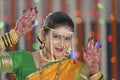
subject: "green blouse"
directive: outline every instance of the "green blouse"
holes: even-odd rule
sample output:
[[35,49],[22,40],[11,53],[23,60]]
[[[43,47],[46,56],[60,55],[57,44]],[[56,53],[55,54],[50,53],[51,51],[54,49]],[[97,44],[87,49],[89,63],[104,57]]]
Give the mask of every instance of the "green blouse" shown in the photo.
[[13,64],[13,68],[12,73],[14,73],[16,78],[16,80],[24,80],[27,76],[36,71],[37,71],[37,68],[36,68],[32,54],[30,52],[23,50],[19,50],[21,51],[9,52],[9,53],[12,59]]

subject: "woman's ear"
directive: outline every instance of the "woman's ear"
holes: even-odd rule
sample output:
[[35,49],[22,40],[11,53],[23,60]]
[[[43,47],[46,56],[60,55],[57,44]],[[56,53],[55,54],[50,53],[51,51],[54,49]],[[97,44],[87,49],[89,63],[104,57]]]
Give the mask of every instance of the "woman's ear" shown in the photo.
[[45,33],[43,27],[40,31],[39,36],[40,40],[44,43],[45,43]]

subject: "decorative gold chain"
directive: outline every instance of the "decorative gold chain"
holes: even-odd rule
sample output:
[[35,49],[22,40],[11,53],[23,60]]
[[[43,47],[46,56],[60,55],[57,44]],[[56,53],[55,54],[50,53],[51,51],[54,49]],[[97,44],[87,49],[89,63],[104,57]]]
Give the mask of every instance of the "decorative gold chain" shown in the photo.
[[[49,62],[52,62],[52,60],[49,60],[43,57],[42,52],[41,50],[40,53],[40,64],[39,62],[40,68],[39,72],[40,76],[40,80],[43,80],[42,75],[43,75],[42,72],[42,59]],[[62,61],[61,59],[58,65],[56,75],[55,74],[55,79],[53,80],[58,80],[58,76],[60,72],[60,69]]]

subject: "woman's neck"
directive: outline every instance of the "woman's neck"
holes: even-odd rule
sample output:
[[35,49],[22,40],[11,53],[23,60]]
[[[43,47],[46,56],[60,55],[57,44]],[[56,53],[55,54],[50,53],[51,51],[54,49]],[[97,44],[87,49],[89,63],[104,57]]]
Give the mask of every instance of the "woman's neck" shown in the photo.
[[50,52],[47,48],[43,47],[45,48],[42,49],[43,57],[49,60],[52,60],[52,56]]

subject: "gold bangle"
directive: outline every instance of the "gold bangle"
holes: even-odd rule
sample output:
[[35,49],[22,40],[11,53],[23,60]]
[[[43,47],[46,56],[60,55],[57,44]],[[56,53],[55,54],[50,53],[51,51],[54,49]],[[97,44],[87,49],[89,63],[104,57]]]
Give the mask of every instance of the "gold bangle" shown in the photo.
[[11,47],[12,47],[12,45],[10,41],[10,37],[9,39],[8,33],[5,34],[8,42]]
[[4,52],[0,53],[1,66],[1,67],[0,71],[3,72],[8,72],[8,73],[12,72],[13,68],[13,65],[12,60],[10,56],[7,52]]
[[18,37],[15,31],[15,30],[12,29],[10,32],[10,35],[13,41],[13,42],[11,43],[16,44],[18,40]]
[[8,33],[11,35],[9,35],[11,39],[13,45],[14,43],[15,45],[14,39],[13,39],[11,31]]
[[94,75],[89,77],[89,80],[97,80],[101,77],[102,73],[99,71],[98,73],[94,74]]
[[2,38],[5,44],[5,47],[9,46],[8,45],[7,41],[5,37],[6,36],[2,36]]
[[13,33],[14,35],[13,30],[10,31],[10,36],[12,40],[12,43],[15,44],[16,43],[13,35]]
[[0,37],[0,42],[2,50],[4,50],[6,48],[1,36]]

